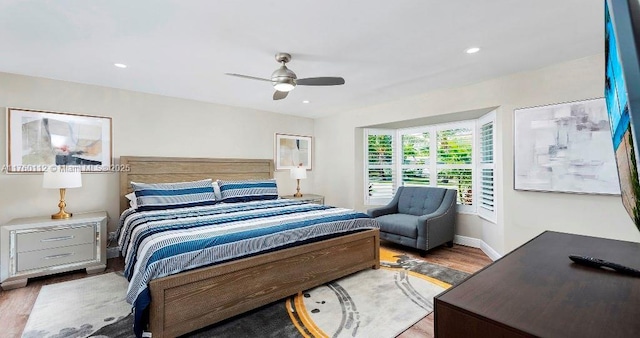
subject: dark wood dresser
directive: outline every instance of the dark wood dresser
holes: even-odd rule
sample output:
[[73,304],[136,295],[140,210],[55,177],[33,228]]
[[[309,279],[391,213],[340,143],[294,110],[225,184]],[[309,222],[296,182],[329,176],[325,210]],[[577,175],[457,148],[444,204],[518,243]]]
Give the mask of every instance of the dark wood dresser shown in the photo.
[[640,337],[640,278],[620,274],[610,270],[593,268],[575,264],[567,257],[571,254],[586,255],[640,269],[640,243],[620,241],[547,231],[474,274],[458,285],[435,297],[435,337],[442,337],[613,337]]

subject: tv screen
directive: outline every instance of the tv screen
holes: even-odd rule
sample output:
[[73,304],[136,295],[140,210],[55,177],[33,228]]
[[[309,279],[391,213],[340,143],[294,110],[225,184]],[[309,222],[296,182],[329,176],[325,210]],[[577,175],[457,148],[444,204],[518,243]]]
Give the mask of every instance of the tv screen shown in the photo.
[[640,231],[640,180],[638,174],[639,147],[637,142],[640,135],[640,67],[639,53],[640,41],[640,0],[606,0],[605,5],[605,98],[610,121],[612,138],[619,175],[623,205]]

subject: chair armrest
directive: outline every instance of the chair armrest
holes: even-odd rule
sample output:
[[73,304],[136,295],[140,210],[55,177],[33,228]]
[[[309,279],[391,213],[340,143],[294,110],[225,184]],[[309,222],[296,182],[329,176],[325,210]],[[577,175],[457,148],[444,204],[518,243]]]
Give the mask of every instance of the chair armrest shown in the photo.
[[387,205],[385,206],[384,206],[367,210],[367,214],[371,217],[373,218],[385,215],[397,213],[398,209],[397,210],[397,205]]
[[456,197],[457,193],[454,189],[446,193],[442,203],[437,210],[432,213],[424,215],[418,217],[418,238],[429,238],[429,233],[433,231],[440,232],[445,232],[453,234],[453,226],[455,223],[455,217]]
[[390,214],[398,213],[398,203],[400,195],[404,187],[399,187],[395,194],[393,199],[385,206],[374,208],[367,210],[368,215],[373,218],[385,215]]
[[434,221],[441,217],[446,215],[448,212],[455,211],[455,194],[453,200],[454,201],[446,201],[448,197],[445,197],[445,201],[439,206],[437,210],[429,214],[423,215],[418,217],[418,223],[425,223],[429,221]]
[[[444,212],[439,212],[438,211],[425,215],[419,216],[418,219],[418,224],[427,226],[436,224],[436,223],[440,222],[444,219],[446,219],[449,214],[450,213]],[[420,233],[420,226],[418,229]]]

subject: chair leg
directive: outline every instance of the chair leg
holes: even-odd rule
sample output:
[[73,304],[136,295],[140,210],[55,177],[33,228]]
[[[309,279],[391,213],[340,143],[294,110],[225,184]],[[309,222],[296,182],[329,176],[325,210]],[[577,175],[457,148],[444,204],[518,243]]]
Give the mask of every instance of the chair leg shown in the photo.
[[420,256],[422,257],[426,257],[427,253],[427,250],[419,250]]
[[453,241],[449,241],[446,243],[447,247],[452,248],[453,246]]

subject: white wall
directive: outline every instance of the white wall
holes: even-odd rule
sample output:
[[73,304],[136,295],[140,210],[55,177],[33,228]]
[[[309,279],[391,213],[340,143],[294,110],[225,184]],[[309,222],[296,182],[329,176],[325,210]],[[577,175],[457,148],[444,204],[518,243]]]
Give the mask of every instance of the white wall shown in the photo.
[[506,253],[545,230],[551,230],[640,242],[640,235],[624,210],[619,196],[603,196],[513,191],[513,109],[599,97],[603,97],[604,69],[604,55],[597,55],[537,70],[520,73],[467,86],[437,91],[315,120],[317,182],[323,182],[315,187],[317,192],[326,195],[326,203],[365,210],[362,185],[363,175],[358,127],[453,113],[498,106],[496,127],[498,140],[497,159],[499,170],[497,174],[499,196],[498,224],[484,221],[474,216],[463,215],[459,217],[458,235],[480,238],[500,254]]
[[[111,117],[113,126],[113,154],[115,158],[125,155],[236,158],[274,158],[274,132],[313,136],[313,120],[261,111],[252,110],[102,87],[9,74],[0,73],[0,108],[13,107]],[[0,225],[14,218],[48,215],[57,212],[58,190],[46,190],[41,188],[42,174],[0,174]],[[83,173],[83,188],[67,190],[66,198],[69,212],[80,212],[96,210],[107,210],[109,217],[109,232],[115,230],[119,213],[119,179],[117,173]],[[289,178],[288,172],[275,172],[280,194],[290,194],[295,192],[295,182]],[[6,159],[6,118],[1,118],[0,158]],[[301,183],[301,191],[313,191],[315,169]]]

